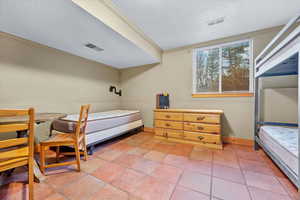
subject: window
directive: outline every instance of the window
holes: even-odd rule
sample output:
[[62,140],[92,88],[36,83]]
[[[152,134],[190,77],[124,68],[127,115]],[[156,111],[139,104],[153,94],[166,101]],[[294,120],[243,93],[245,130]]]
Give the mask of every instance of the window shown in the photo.
[[193,94],[216,94],[251,93],[253,85],[252,82],[253,81],[252,74],[252,41],[249,40],[245,41],[240,41],[228,44],[225,44],[213,47],[203,48],[194,49],[193,56]]

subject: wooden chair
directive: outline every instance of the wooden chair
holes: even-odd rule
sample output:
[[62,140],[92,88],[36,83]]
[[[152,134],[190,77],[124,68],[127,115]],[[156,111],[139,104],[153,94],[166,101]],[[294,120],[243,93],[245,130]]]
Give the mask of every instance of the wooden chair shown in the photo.
[[[40,165],[41,171],[44,175],[45,173],[45,169],[48,168],[68,165],[77,164],[78,171],[80,171],[80,155],[83,154],[85,162],[87,160],[87,156],[86,137],[85,133],[90,105],[82,105],[81,108],[79,119],[77,123],[76,128],[74,133],[65,133],[59,132],[49,139],[40,143]],[[45,151],[51,147],[56,147],[56,159],[57,163],[51,164],[46,165],[45,158]],[[58,163],[59,157],[60,154],[67,155],[76,155],[76,160],[74,161],[70,161],[66,162]],[[75,152],[63,153],[60,152],[60,146],[74,146],[74,148]],[[80,147],[81,147],[83,152],[80,152]]]
[[0,110],[0,117],[28,117],[28,121],[17,123],[4,124],[0,124],[0,133],[6,133],[20,131],[27,131],[28,137],[23,138],[19,138],[4,140],[0,141],[0,150],[1,148],[0,157],[0,172],[22,166],[28,166],[29,195],[29,200],[33,200],[33,193],[34,175],[33,171],[34,153],[34,109],[30,108],[29,110]]

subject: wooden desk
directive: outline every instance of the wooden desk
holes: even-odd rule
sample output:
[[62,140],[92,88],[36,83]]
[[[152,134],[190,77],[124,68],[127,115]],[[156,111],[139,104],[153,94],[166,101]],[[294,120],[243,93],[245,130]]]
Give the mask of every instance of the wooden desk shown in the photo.
[[[37,113],[35,116],[35,122],[38,123],[42,123],[47,121],[51,121],[57,119],[63,118],[67,116],[67,114],[61,113]],[[28,121],[28,118],[26,117],[21,116],[19,117],[0,117],[0,124],[1,124],[20,123]],[[34,169],[35,181],[38,182],[43,179],[43,176],[36,161],[34,159]],[[18,130],[17,135],[18,138],[27,136],[27,131],[19,131]],[[9,174],[13,172],[13,170],[11,170],[7,173]]]

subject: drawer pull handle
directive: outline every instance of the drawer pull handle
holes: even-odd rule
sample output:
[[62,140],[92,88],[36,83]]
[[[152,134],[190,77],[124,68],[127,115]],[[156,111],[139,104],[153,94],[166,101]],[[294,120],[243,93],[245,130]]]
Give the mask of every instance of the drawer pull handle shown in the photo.
[[203,130],[204,128],[200,126],[198,126],[197,129],[199,130]]
[[167,123],[165,125],[168,127],[171,125]]
[[200,140],[203,140],[205,138],[202,136],[198,136],[199,141]]
[[166,118],[170,118],[170,115],[166,115]]
[[196,120],[204,120],[205,118],[205,116],[201,116],[196,118],[198,119]]

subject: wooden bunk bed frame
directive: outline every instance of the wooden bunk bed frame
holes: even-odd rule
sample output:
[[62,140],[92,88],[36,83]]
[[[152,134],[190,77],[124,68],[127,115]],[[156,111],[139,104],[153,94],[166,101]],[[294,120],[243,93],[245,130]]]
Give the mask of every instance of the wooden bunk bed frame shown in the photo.
[[[300,27],[299,23],[300,18],[300,14],[289,21],[286,25],[274,38],[258,56],[255,60],[255,121],[254,126],[255,136],[255,150],[262,148],[297,187],[299,191],[300,187],[300,128],[300,108],[298,103],[298,124],[287,123],[269,122],[262,121],[262,108],[261,101],[262,103],[261,94],[262,90],[260,87],[259,83],[260,78],[264,77],[279,76],[298,75],[298,74],[300,67]],[[263,125],[285,126],[290,127],[298,127],[298,175],[290,169],[288,165],[276,154],[267,146],[262,141],[259,137],[260,126]],[[298,76],[298,99],[300,99],[300,92],[299,88],[300,82],[300,77]]]

